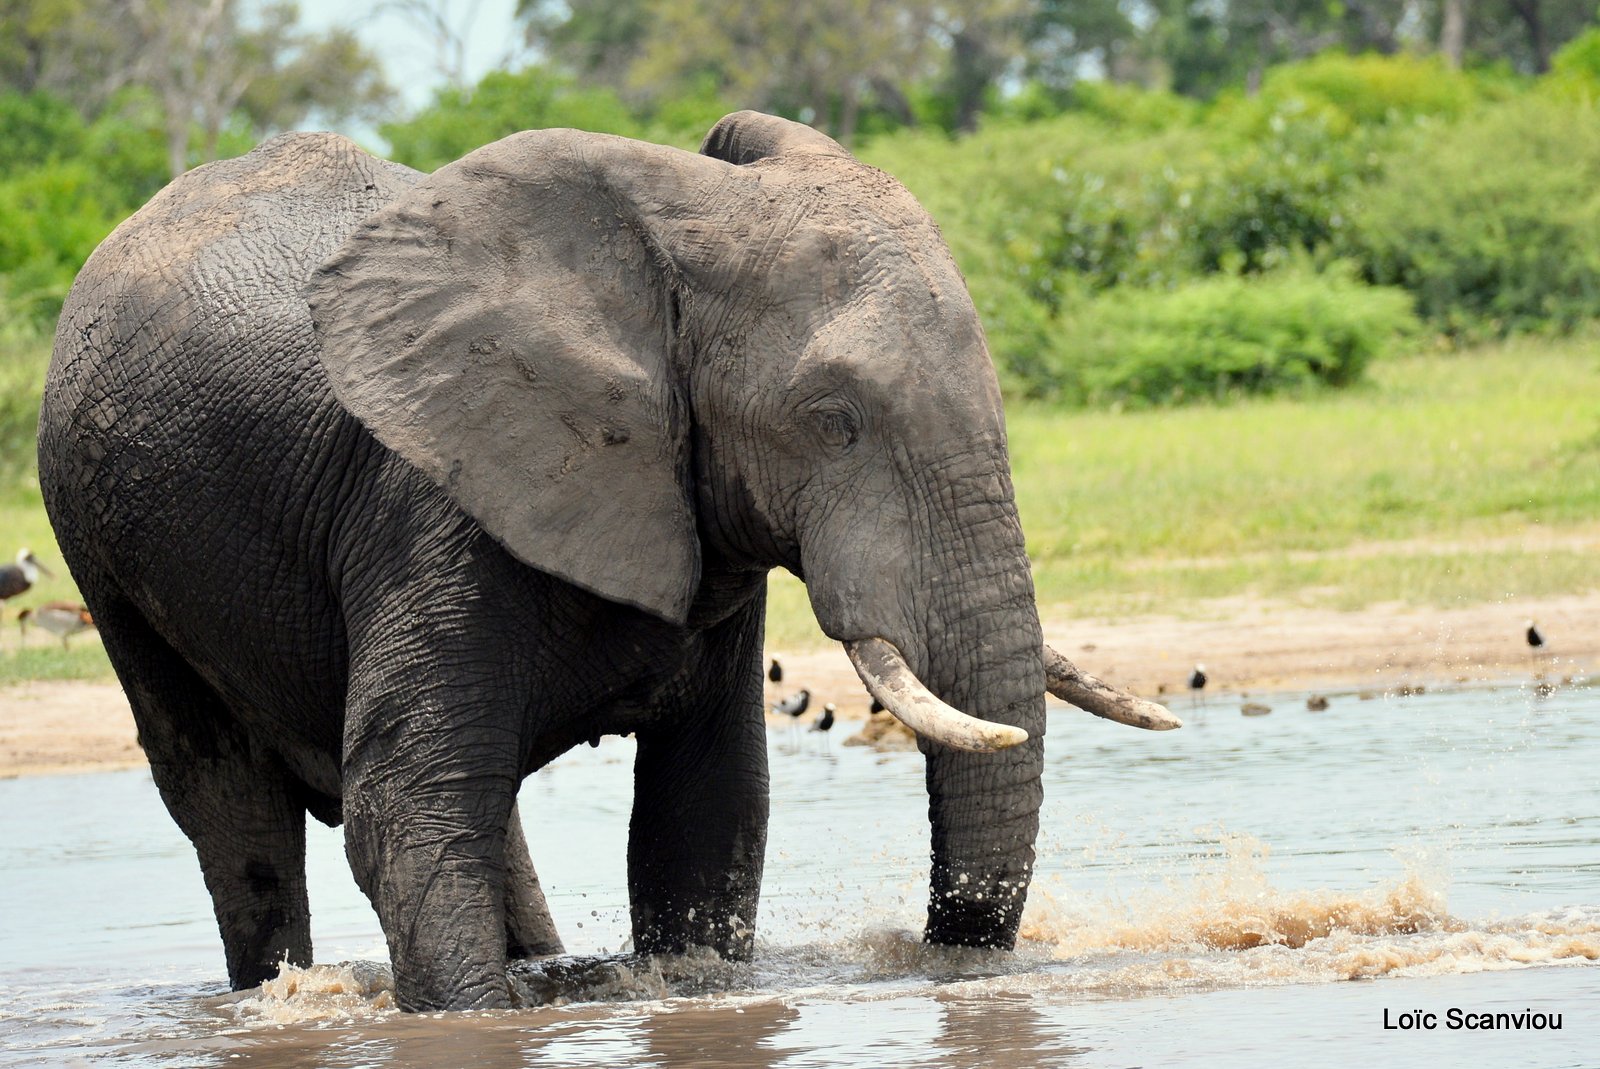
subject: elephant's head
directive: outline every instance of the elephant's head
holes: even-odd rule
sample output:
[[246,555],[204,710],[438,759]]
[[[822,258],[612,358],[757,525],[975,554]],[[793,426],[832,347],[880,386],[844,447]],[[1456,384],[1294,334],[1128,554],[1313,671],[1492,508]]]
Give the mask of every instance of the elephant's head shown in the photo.
[[718,122],[698,155],[608,136],[557,130],[515,134],[439,171],[370,221],[313,278],[308,293],[336,394],[383,442],[433,477],[505,547],[529,564],[678,624],[687,620],[705,566],[753,570],[785,565],[805,580],[822,630],[846,645],[869,687],[922,734],[934,840],[928,938],[958,944],[1011,945],[1021,916],[1039,818],[1045,683],[1080,686],[1079,704],[1126,705],[1126,696],[1102,695],[1044,648],[1010,480],[1001,398],[979,321],[958,270],[932,221],[901,185],[805,126],[745,111]]

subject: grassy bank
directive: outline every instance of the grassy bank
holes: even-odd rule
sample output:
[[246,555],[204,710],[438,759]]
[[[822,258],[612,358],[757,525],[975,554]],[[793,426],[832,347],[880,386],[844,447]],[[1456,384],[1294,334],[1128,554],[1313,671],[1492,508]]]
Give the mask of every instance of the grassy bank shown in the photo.
[[[1202,613],[1204,600],[1248,593],[1323,607],[1352,608],[1389,601],[1436,605],[1594,590],[1600,581],[1583,536],[1600,537],[1600,348],[1591,337],[1558,341],[1520,340],[1464,353],[1413,356],[1379,363],[1364,386],[1301,400],[1273,399],[1171,410],[1118,413],[1017,407],[1009,415],[1015,481],[1043,614],[1063,616]],[[785,574],[774,578],[768,640],[776,646],[808,646],[820,641],[800,584]]]
[[[1558,341],[1516,341],[1465,353],[1423,355],[1381,362],[1362,387],[1310,397],[1119,413],[1020,406],[1009,413],[1015,479],[1043,613],[1058,616],[1204,612],[1206,599],[1249,594],[1346,609],[1388,601],[1442,605],[1593,590],[1600,581],[1585,543],[1600,537],[1600,347],[1592,337]],[[0,528],[14,545],[30,545],[58,574],[5,606],[0,679],[102,677],[109,669],[92,639],[66,654],[40,646],[17,655],[15,613],[24,606],[77,596],[56,549],[36,489],[24,483],[0,504]],[[791,649],[821,643],[801,584],[779,572],[773,579],[768,641]]]

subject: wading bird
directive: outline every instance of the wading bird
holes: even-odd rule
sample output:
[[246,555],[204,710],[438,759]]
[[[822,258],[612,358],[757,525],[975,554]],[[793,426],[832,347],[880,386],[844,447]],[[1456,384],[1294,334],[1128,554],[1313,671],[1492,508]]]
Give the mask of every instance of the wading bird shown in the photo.
[[828,734],[835,722],[836,706],[831,702],[824,705],[822,714],[810,728],[812,732],[822,733],[822,743],[825,751],[832,749]]
[[773,713],[786,715],[796,719],[805,713],[809,705],[810,693],[808,689],[803,689],[796,694],[776,704],[771,707]]
[[1545,640],[1542,634],[1538,629],[1534,620],[1529,619],[1526,624],[1525,638],[1529,647],[1536,649],[1545,645]]
[[29,549],[25,548],[18,551],[15,563],[0,568],[0,601],[7,600],[25,592],[33,586],[41,573],[53,577],[53,573],[43,566]]
[[44,630],[61,638],[64,648],[68,645],[68,639],[73,635],[96,628],[87,606],[66,602],[50,602],[31,609],[23,609],[19,615],[19,626],[24,641],[29,623],[35,624]]
[[769,680],[773,683],[780,683],[783,678],[783,670],[778,660],[773,658],[767,674]]
[[1197,663],[1187,680],[1188,686],[1199,705],[1204,705],[1204,697],[1203,692],[1208,678],[1202,664]]

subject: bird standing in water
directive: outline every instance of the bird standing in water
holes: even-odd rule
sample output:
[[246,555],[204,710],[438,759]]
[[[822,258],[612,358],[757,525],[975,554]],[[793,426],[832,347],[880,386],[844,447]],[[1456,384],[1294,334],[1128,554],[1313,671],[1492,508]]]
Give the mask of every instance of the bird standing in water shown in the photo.
[[1198,704],[1203,705],[1204,701],[1203,692],[1208,680],[1203,664],[1197,663],[1188,678],[1188,687],[1194,694]]
[[831,747],[828,741],[828,733],[834,725],[835,721],[836,706],[831,702],[824,705],[822,714],[810,728],[812,732],[822,733],[824,748],[829,750]]
[[826,733],[831,730],[835,722],[836,706],[832,703],[825,703],[822,715],[810,730]]
[[809,705],[810,693],[809,689],[803,689],[796,694],[776,704],[771,707],[773,713],[786,715],[795,718],[802,716],[806,711]]
[[1528,619],[1526,623],[1525,639],[1529,648],[1530,660],[1536,669],[1535,678],[1542,679],[1544,674],[1538,667],[1546,640],[1533,619]]
[[805,713],[809,705],[810,693],[809,689],[803,689],[796,694],[771,706],[771,713],[785,715],[792,718],[789,733],[791,747],[797,746],[794,733],[798,718]]

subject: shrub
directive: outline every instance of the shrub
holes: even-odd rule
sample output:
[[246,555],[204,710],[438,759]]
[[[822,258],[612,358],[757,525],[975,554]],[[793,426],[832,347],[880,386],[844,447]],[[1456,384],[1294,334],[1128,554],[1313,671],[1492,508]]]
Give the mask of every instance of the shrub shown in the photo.
[[1216,276],[1187,283],[1167,292],[1122,287],[1099,295],[1063,315],[1056,330],[1048,381],[1033,383],[1033,393],[1089,404],[1163,404],[1347,384],[1359,379],[1369,362],[1416,328],[1409,297],[1397,290],[1364,286],[1347,269],[1318,273],[1302,262],[1279,272],[1256,276]]
[[27,316],[17,314],[0,291],[0,480],[8,486],[17,475],[30,469],[35,461],[35,445],[40,397],[50,354],[50,339],[45,329]]
[[108,203],[105,187],[89,162],[76,160],[36,167],[0,183],[0,275],[6,276],[14,302],[36,315],[53,316],[81,264],[126,212]]
[[1441,59],[1408,54],[1384,55],[1328,52],[1303,61],[1274,67],[1266,73],[1260,92],[1252,98],[1233,97],[1218,104],[1217,120],[1236,127],[1260,131],[1270,127],[1271,117],[1288,109],[1327,115],[1345,133],[1359,128],[1408,123],[1427,118],[1450,120],[1459,117],[1480,100],[1485,89],[1463,72],[1451,69]]
[[1498,105],[1455,126],[1426,132],[1386,160],[1385,178],[1368,189],[1355,208],[1343,251],[1361,263],[1367,279],[1412,290],[1422,315],[1448,332],[1470,334],[1571,327],[1600,313],[1600,107],[1582,100],[1533,95]]
[[1053,185],[1046,200],[1049,217],[1024,268],[1038,299],[1057,307],[1063,271],[1083,275],[1092,287],[1172,285],[1182,279],[1221,270],[1253,272],[1269,270],[1300,253],[1316,251],[1331,242],[1345,224],[1348,200],[1369,170],[1366,154],[1335,132],[1321,113],[1284,113],[1259,137],[1245,140],[1191,134],[1147,139],[1126,145],[1120,152],[1061,159],[1052,172]]

